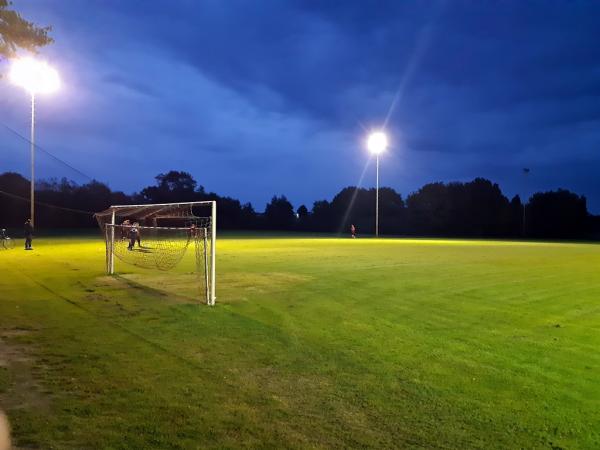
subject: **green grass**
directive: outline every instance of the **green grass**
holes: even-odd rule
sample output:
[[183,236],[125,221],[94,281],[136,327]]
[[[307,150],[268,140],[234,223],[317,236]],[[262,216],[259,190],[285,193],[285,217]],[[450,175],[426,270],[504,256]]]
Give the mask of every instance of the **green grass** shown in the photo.
[[16,445],[35,448],[358,448],[600,448],[600,247],[595,245],[443,240],[260,238],[230,236],[219,241],[217,307],[211,308],[196,303],[191,254],[176,271],[158,274],[118,264],[119,277],[104,276],[104,251],[101,241],[89,237],[37,239],[33,253],[17,249],[0,253],[0,405],[8,412]]

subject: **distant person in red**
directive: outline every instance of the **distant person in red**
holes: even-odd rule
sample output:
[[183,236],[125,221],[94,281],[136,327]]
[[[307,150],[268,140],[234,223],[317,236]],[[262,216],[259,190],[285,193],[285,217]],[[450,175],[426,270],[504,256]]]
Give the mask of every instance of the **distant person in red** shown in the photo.
[[32,222],[31,224],[31,219],[27,219],[24,225],[25,245],[25,250],[32,250],[33,227]]
[[356,238],[356,228],[354,224],[351,224],[350,230],[351,236],[352,238]]

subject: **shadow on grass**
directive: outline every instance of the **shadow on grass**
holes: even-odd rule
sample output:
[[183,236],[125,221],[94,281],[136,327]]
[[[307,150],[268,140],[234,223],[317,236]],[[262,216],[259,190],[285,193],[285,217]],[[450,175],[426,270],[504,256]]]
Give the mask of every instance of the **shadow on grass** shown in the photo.
[[117,274],[110,276],[133,290],[154,298],[160,301],[170,300],[179,303],[192,303],[199,304],[198,299],[187,295],[184,295],[158,289],[135,281],[125,276]]

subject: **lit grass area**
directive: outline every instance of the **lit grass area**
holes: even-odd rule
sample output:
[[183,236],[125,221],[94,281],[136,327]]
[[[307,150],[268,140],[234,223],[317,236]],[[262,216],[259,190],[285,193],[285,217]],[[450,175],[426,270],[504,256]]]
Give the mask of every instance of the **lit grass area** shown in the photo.
[[600,245],[441,240],[289,238],[260,239],[230,236],[218,241],[217,305],[213,308],[198,304],[191,251],[175,272],[155,273],[117,263],[118,277],[104,276],[104,248],[98,238],[52,238],[35,240],[32,253],[17,249],[0,253],[0,404],[8,412],[17,446],[39,448],[399,448],[600,448]]

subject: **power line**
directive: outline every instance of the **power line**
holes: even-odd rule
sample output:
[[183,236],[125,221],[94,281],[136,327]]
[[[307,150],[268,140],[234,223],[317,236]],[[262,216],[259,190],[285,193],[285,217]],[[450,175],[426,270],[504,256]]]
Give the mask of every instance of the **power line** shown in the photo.
[[[86,174],[55,155],[36,144],[33,144],[36,149],[47,155],[56,161],[60,163],[87,179],[93,182],[94,178]],[[18,132],[1,121],[0,123],[3,127],[27,143],[32,144],[32,142],[26,137],[22,135]]]
[[[42,202],[34,201],[34,204],[41,206],[63,210],[87,215],[91,215],[96,214],[93,212],[76,209],[54,205]],[[30,199],[25,198],[15,194],[10,193],[0,190],[0,194],[29,203],[30,203]]]

